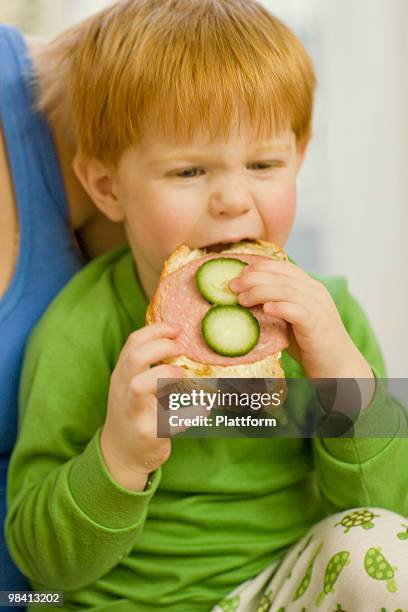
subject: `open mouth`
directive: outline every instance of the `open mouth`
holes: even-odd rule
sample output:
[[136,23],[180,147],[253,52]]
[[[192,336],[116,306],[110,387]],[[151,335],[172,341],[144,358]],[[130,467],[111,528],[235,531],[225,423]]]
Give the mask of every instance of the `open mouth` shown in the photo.
[[233,244],[237,242],[242,242],[249,241],[253,240],[250,238],[239,238],[241,239],[237,239],[230,242],[216,243],[202,248],[205,248],[207,252],[211,253],[213,252],[217,253],[222,251],[228,248]]
[[218,243],[206,247],[207,252],[220,252],[229,247],[232,243]]

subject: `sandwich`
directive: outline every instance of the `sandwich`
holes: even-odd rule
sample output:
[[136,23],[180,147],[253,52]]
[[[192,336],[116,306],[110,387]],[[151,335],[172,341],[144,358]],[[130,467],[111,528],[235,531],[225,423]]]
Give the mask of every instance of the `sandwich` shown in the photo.
[[281,352],[289,346],[288,326],[286,322],[266,314],[261,304],[247,309],[238,303],[237,294],[229,288],[230,281],[241,274],[246,265],[265,259],[287,261],[286,253],[273,243],[262,240],[243,240],[236,242],[191,249],[186,245],[180,245],[165,262],[155,293],[147,309],[146,325],[161,322],[179,325],[182,329],[176,340],[182,351],[180,356],[160,362],[182,367],[187,378],[264,378],[285,379],[281,363]]

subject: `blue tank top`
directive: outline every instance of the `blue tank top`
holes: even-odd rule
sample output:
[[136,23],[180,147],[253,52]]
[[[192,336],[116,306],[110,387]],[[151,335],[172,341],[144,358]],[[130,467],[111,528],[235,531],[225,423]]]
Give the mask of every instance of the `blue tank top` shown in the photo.
[[79,251],[68,223],[68,208],[60,169],[52,136],[45,118],[36,113],[33,108],[33,92],[28,86],[27,80],[33,68],[24,39],[17,29],[0,24],[0,115],[15,195],[20,234],[19,252],[12,279],[5,293],[0,299],[0,486],[4,483],[8,457],[16,439],[18,410],[17,401],[19,378],[25,344],[32,328],[56,294],[85,262]]
[[18,385],[25,345],[30,331],[53,298],[70,278],[85,262],[78,250],[68,223],[68,209],[61,174],[51,133],[45,119],[33,110],[33,93],[27,83],[33,68],[24,39],[17,29],[0,24],[0,117],[15,196],[20,235],[19,252],[11,281],[5,293],[0,299],[0,590],[23,590],[29,588],[26,578],[21,574],[11,558],[6,545],[3,528],[6,511],[6,481],[9,456],[16,439],[18,415]]

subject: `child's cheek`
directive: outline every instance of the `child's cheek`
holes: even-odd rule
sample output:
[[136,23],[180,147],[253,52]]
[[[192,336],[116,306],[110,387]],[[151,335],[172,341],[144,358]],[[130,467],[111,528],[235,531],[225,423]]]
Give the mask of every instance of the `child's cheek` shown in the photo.
[[192,207],[183,207],[175,205],[166,208],[166,214],[154,214],[150,221],[150,233],[155,236],[153,241],[157,246],[157,252],[166,259],[172,251],[182,243],[188,242],[190,238],[190,228],[195,226],[194,219],[190,219]]
[[187,210],[183,210],[177,207],[167,210],[165,215],[161,214],[154,219],[154,224],[158,238],[166,243],[179,239],[183,240],[185,237],[189,227],[189,216]]
[[296,185],[290,184],[283,184],[276,189],[264,212],[264,216],[266,224],[267,234],[267,239],[280,245],[283,246],[288,238],[295,219],[296,207]]

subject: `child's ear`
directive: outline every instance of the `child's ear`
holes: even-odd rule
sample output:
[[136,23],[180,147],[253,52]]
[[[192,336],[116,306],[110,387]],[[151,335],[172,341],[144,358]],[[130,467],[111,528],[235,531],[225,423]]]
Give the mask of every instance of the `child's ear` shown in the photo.
[[303,164],[304,159],[307,151],[308,145],[310,141],[310,137],[307,136],[298,141],[296,145],[297,149],[297,165],[296,172],[298,173],[300,170]]
[[72,163],[73,170],[87,193],[102,213],[112,221],[117,222],[121,222],[124,218],[124,214],[115,192],[115,184],[112,172],[99,160],[95,158],[87,159],[77,152]]

